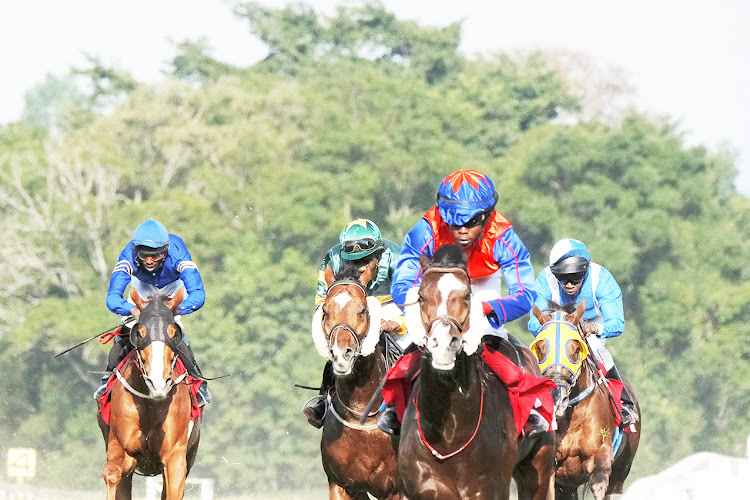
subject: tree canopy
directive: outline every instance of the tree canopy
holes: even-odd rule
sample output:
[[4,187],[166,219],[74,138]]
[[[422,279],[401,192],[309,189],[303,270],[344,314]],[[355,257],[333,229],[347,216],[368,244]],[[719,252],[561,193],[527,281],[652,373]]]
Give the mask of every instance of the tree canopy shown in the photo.
[[[373,218],[387,238],[397,242],[433,203],[439,180],[458,168],[474,168],[490,174],[499,190],[499,206],[531,252],[537,273],[545,266],[550,247],[562,236],[584,240],[594,259],[612,272],[624,291],[626,330],[607,345],[636,390],[645,418],[633,478],[700,450],[741,454],[750,425],[746,417],[750,403],[750,346],[750,271],[745,263],[750,242],[750,203],[733,189],[735,169],[731,155],[686,146],[674,124],[633,113],[617,122],[581,114],[587,105],[551,56],[544,54],[489,54],[473,60],[459,54],[460,23],[438,29],[400,20],[378,3],[340,8],[328,18],[301,4],[276,10],[249,3],[235,9],[253,33],[269,46],[268,58],[250,67],[236,68],[211,58],[204,40],[180,43],[169,78],[150,86],[97,62],[29,91],[26,118],[0,129],[0,256],[0,321],[3,406],[0,410],[0,436],[5,447],[33,447],[44,451],[38,473],[45,484],[99,487],[104,456],[91,396],[99,381],[109,347],[93,342],[53,361],[52,355],[118,322],[103,306],[107,284],[117,256],[139,223],[152,216],[184,239],[201,272],[207,292],[206,306],[183,320],[197,358],[206,376],[232,375],[210,385],[215,400],[207,407],[195,475],[214,477],[224,492],[277,490],[324,484],[317,432],[298,411],[310,394],[292,384],[318,385],[323,365],[309,337],[319,261],[353,217]],[[508,325],[512,334],[529,344],[524,318]],[[91,84],[74,86],[83,77]]]

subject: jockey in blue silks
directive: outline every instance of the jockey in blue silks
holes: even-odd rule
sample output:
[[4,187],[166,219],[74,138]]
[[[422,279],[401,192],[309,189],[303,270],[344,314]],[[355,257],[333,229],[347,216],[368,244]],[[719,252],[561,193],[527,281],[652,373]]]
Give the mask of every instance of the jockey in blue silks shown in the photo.
[[[550,265],[540,272],[536,281],[537,298],[535,303],[540,310],[548,309],[548,300],[562,305],[573,304],[577,306],[582,300],[586,299],[583,328],[586,339],[596,359],[605,366],[608,378],[623,381],[610,353],[605,347],[605,339],[620,336],[624,329],[623,299],[620,287],[610,272],[600,265],[592,262],[586,246],[580,241],[573,239],[561,239],[551,248],[549,260]],[[636,422],[638,418],[631,395],[625,387],[622,392],[623,414],[623,426],[627,427]],[[539,333],[542,326],[533,314],[528,321],[528,330],[535,335]]]
[[[124,299],[123,295],[128,285],[133,289],[145,300],[158,295],[170,297],[183,287],[186,296],[178,306],[176,320],[182,327],[179,316],[189,314],[201,308],[205,301],[205,292],[199,271],[182,239],[174,234],[169,234],[161,223],[153,219],[148,219],[138,226],[131,241],[127,244],[120,254],[111,276],[106,301],[107,308],[114,313],[125,317],[132,316],[134,320],[124,325],[129,329],[138,320],[140,313],[133,302]],[[132,349],[128,335],[117,336],[109,354],[105,377],[102,380],[103,384],[94,395],[96,400],[106,391],[106,383],[112,372]],[[179,354],[190,375],[202,378],[201,372],[196,363],[186,335],[179,347]],[[198,399],[201,406],[211,401],[205,380],[198,389]]]
[[[409,289],[420,286],[422,277],[420,257],[432,258],[436,249],[445,244],[457,244],[463,247],[468,259],[468,272],[471,279],[472,294],[481,298],[489,324],[484,333],[483,342],[496,345],[504,339],[517,349],[524,346],[507,333],[504,324],[527,314],[531,309],[536,296],[534,289],[534,274],[529,253],[508,219],[495,209],[498,196],[493,183],[487,175],[474,170],[459,170],[446,177],[438,188],[436,204],[407,233],[400,254],[391,288],[391,294],[395,303],[404,306]],[[378,418],[382,430],[392,433],[398,432],[398,421],[391,407]],[[531,431],[546,430],[546,422],[539,416],[532,424]],[[506,294],[503,289],[503,281],[508,290]]]

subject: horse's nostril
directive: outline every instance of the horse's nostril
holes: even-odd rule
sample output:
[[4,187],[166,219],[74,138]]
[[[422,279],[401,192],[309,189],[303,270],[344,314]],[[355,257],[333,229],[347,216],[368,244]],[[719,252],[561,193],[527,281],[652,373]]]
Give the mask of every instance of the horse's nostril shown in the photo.
[[457,337],[453,337],[451,340],[450,345],[451,348],[455,350],[460,348],[461,344],[461,340]]

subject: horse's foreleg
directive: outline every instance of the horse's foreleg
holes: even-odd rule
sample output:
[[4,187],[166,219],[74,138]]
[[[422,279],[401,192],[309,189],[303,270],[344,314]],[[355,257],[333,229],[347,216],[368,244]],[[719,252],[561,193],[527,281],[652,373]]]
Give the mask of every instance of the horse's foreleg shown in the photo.
[[164,460],[164,483],[163,490],[167,493],[161,497],[167,500],[181,500],[183,497],[187,472],[187,462],[184,449],[181,453],[172,453],[169,458]]
[[594,467],[589,476],[589,484],[596,500],[604,500],[605,495],[609,485],[609,480],[612,470],[612,449],[606,446],[602,446],[597,452],[594,458]]
[[346,492],[344,488],[337,484],[329,481],[329,500],[352,500],[352,497]]

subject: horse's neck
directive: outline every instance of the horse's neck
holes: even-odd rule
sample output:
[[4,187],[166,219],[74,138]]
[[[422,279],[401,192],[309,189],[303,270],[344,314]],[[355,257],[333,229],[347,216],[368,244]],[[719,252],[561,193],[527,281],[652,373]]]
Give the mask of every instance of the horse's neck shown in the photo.
[[[420,388],[417,397],[420,422],[423,428],[429,427],[438,434],[452,431],[454,427],[459,430],[467,425],[464,421],[476,421],[481,395],[481,382],[478,371],[476,355],[470,356],[461,353],[456,359],[456,365],[450,373],[434,369],[428,356],[424,356],[421,363]],[[456,418],[447,419],[451,414]]]
[[385,361],[383,354],[381,345],[379,343],[374,352],[368,356],[359,356],[355,362],[351,374],[344,377],[335,376],[335,390],[342,402],[354,410],[363,410],[373,395],[386,372]]

